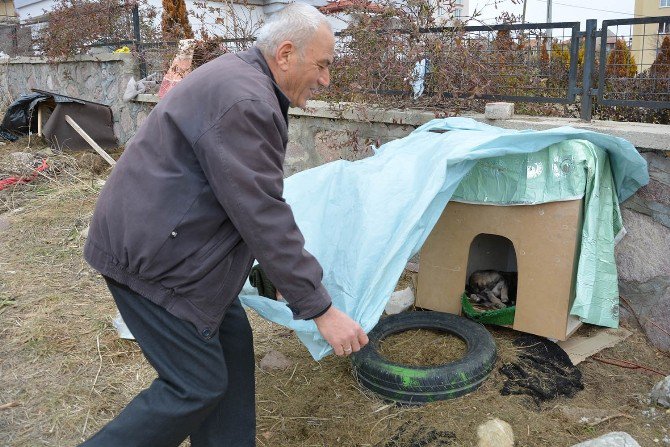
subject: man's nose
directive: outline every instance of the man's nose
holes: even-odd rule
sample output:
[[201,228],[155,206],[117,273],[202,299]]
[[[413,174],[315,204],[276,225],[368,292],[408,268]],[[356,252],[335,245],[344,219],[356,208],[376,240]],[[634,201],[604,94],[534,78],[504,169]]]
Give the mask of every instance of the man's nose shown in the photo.
[[330,77],[329,68],[326,67],[323,71],[321,75],[318,80],[319,84],[325,87],[327,87],[330,83]]

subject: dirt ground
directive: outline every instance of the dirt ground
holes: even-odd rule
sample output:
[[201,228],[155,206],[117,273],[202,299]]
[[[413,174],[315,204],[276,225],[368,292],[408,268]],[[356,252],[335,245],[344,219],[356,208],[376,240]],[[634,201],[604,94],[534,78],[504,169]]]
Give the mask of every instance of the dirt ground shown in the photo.
[[[119,339],[110,321],[117,311],[101,279],[82,259],[83,236],[107,169],[89,154],[72,156],[49,153],[39,143],[23,141],[0,146],[0,166],[10,152],[26,150],[46,157],[51,168],[30,184],[19,185],[0,192],[0,446],[73,446],[94,433],[155,377],[135,343]],[[257,365],[265,354],[275,349],[289,358],[293,365],[282,371],[256,371],[258,446],[372,446],[377,447],[476,446],[476,426],[496,416],[513,426],[517,446],[568,446],[613,431],[627,431],[643,446],[670,445],[670,413],[647,402],[649,391],[664,375],[641,369],[627,369],[589,359],[579,365],[585,389],[572,398],[560,398],[538,405],[525,396],[500,396],[504,377],[498,370],[503,363],[515,360],[516,350],[511,342],[517,334],[509,329],[491,327],[500,357],[493,373],[480,389],[463,397],[416,407],[397,406],[381,400],[355,382],[348,359],[331,356],[316,363],[290,330],[264,320],[249,311],[255,338]],[[670,375],[670,357],[652,348],[638,328],[628,327],[634,333],[625,341],[599,354],[605,358],[626,360]],[[434,335],[413,331],[387,344],[389,358],[422,351],[419,362],[443,353],[447,342]],[[457,339],[447,358],[457,357],[462,350]],[[586,326],[581,333],[597,330]]]

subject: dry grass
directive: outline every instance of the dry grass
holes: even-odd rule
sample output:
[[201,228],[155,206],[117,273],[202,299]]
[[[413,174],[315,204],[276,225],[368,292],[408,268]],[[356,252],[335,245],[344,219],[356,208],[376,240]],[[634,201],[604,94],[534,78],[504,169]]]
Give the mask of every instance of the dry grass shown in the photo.
[[[87,226],[100,187],[89,167],[81,167],[81,156],[62,159],[66,169],[0,196],[1,218],[7,225],[0,226],[0,405],[14,403],[19,405],[0,410],[0,445],[21,447],[41,445],[72,446],[94,433],[155,377],[135,343],[118,339],[110,321],[116,309],[101,279],[83,262],[81,230]],[[661,377],[588,360],[579,366],[584,376],[585,389],[572,399],[560,398],[539,407],[523,396],[500,396],[503,377],[496,369],[480,389],[460,398],[419,407],[401,407],[383,401],[360,387],[352,376],[348,360],[332,356],[315,363],[291,331],[250,314],[255,338],[257,362],[270,350],[280,351],[292,360],[293,366],[285,371],[267,372],[257,369],[258,446],[355,446],[396,447],[449,445],[475,446],[477,425],[492,417],[502,418],[513,426],[518,446],[567,446],[614,430],[628,431],[642,446],[657,445],[653,439],[662,439],[670,426],[670,415],[659,408],[655,417],[642,414],[650,408],[644,398]],[[628,340],[606,351],[605,356],[633,361],[670,373],[670,359],[649,346],[643,335],[633,327],[634,334]],[[562,405],[626,414],[592,426],[567,417],[559,410]],[[500,363],[515,359],[514,332],[503,328],[491,328],[497,343]],[[408,334],[409,340],[397,342],[412,351],[419,344],[440,351],[450,342],[429,333],[434,340],[427,344],[424,334]],[[0,146],[0,157],[8,152],[7,146]],[[436,354],[426,347],[426,358]]]
[[387,359],[396,363],[417,366],[439,365],[455,361],[463,357],[467,348],[466,343],[459,338],[440,331],[419,329],[410,330],[388,336],[380,344],[379,353]]

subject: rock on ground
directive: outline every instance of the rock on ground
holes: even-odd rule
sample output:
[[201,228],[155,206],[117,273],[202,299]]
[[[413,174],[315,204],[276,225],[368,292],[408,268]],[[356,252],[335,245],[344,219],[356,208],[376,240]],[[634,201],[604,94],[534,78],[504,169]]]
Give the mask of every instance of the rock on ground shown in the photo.
[[660,405],[667,408],[670,408],[670,375],[669,375],[655,385],[652,390],[650,395],[652,403]]
[[22,176],[31,174],[34,169],[33,162],[34,164],[34,157],[31,153],[23,152],[12,152],[0,166],[0,171],[3,171],[8,174]]
[[514,103],[504,102],[493,102],[485,104],[485,118],[493,120],[500,119],[510,119],[514,114]]
[[415,300],[415,296],[410,287],[406,287],[408,288],[392,293],[390,298],[385,308],[385,312],[390,315],[397,314],[406,310],[410,308],[414,304]]
[[271,350],[262,358],[259,365],[260,369],[265,371],[278,370],[284,370],[292,366],[293,362],[290,360],[283,354],[275,350]]
[[478,447],[514,447],[514,434],[510,424],[502,420],[496,418],[488,421],[480,425],[477,429],[478,443]]
[[641,447],[630,435],[624,432],[612,432],[597,438],[573,445],[572,447]]

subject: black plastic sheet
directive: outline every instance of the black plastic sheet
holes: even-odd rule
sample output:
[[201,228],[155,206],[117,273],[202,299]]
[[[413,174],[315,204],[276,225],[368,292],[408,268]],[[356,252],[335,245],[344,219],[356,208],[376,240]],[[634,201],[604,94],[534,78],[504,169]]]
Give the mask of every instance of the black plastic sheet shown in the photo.
[[23,94],[9,106],[0,125],[0,137],[10,141],[14,141],[21,137],[29,134],[29,132],[37,132],[37,107],[40,102],[46,101],[51,97],[41,93]]

